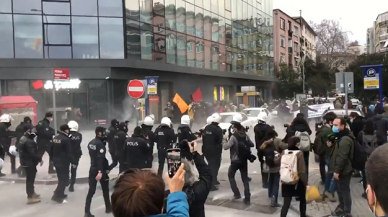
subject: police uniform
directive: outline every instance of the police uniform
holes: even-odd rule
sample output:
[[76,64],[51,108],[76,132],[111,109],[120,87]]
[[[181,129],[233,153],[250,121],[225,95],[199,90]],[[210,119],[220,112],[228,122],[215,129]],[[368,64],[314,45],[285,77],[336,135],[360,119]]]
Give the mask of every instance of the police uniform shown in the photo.
[[102,173],[102,177],[99,181],[101,185],[106,209],[106,213],[111,213],[111,206],[109,196],[109,178],[108,173],[112,168],[108,165],[108,161],[106,158],[106,132],[105,134],[106,129],[102,127],[97,127],[95,131],[96,135],[95,139],[89,142],[88,147],[91,163],[89,173],[89,188],[88,193],[86,198],[85,209],[85,217],[93,217],[90,211],[90,209],[92,198],[95,193],[97,184],[96,176],[100,173]]
[[116,154],[119,164],[119,173],[124,172],[126,167],[125,162],[126,164],[125,157],[125,152],[123,151],[125,147],[126,143],[126,139],[129,138],[128,134],[127,124],[123,122],[119,124],[119,130],[114,137],[116,146]]
[[192,160],[192,155],[190,151],[190,147],[188,146],[188,142],[191,142],[197,139],[197,138],[192,132],[189,126],[184,124],[183,124],[179,126],[177,130],[177,141],[181,150],[181,156],[182,156],[190,161]]
[[[16,135],[14,131],[10,131],[8,128],[11,126],[11,122],[3,123],[4,122],[0,123],[0,158],[4,160],[5,158],[5,154],[6,154],[10,157],[11,163],[11,171],[12,173],[16,173],[16,160],[15,156],[9,153],[9,148],[11,144],[12,137],[16,137]],[[1,173],[1,167],[0,170],[0,177],[3,176],[5,175]]]
[[151,147],[148,140],[144,137],[142,133],[142,129],[140,127],[136,127],[134,130],[134,134],[129,138],[125,141],[126,146],[124,148],[124,152],[126,155],[126,163],[127,167],[126,170],[131,169],[135,169],[133,168],[140,169],[147,168],[148,164],[149,154]]
[[[50,149],[51,141],[54,135],[55,135],[55,131],[54,129],[50,127],[50,123],[48,119],[44,118],[43,120],[39,121],[36,127],[37,140],[38,148],[38,152],[41,157],[45,154],[44,153],[49,151]],[[53,168],[53,164],[50,160],[49,164],[48,173],[53,174],[51,173],[55,173],[54,166]],[[47,113],[46,116],[48,115]]]
[[156,141],[156,137],[154,133],[153,131],[152,133],[152,126],[148,126],[144,124],[142,124],[141,127],[144,135],[148,137],[148,143],[150,146],[148,156],[147,164],[147,168],[152,168],[153,157],[153,153],[154,145]]
[[173,144],[176,140],[176,136],[173,129],[170,126],[162,124],[155,130],[155,140],[157,144],[158,154],[158,159],[159,163],[158,170],[158,176],[162,176],[163,171],[166,157],[167,157],[167,149],[168,149],[172,148]]
[[70,130],[69,126],[67,124],[60,126],[60,132],[53,138],[50,150],[50,159],[53,163],[55,167],[58,179],[57,187],[52,198],[52,200],[57,202],[62,203],[67,196],[64,192],[67,185],[69,185],[69,170],[70,164],[74,167],[77,163],[74,157],[74,153],[73,152],[71,139],[69,134]]
[[117,155],[116,157],[117,152],[117,148],[115,142],[115,138],[114,138],[117,133],[119,129],[118,128],[119,124],[118,120],[114,119],[111,121],[111,125],[108,129],[106,133],[109,147],[109,152],[111,156],[113,164],[114,165],[116,166],[118,162]]
[[82,150],[81,146],[82,138],[82,134],[76,131],[71,131],[71,142],[73,154],[75,161],[75,165],[78,167],[71,167],[71,174],[69,191],[74,191],[74,188],[73,188],[76,181],[77,168],[78,168],[79,161],[82,155]]
[[207,160],[208,164],[208,165],[212,173],[213,181],[213,186],[214,186],[218,183],[217,180],[218,172],[221,164],[222,150],[222,144],[223,136],[222,129],[217,125],[219,124],[213,122],[205,127],[204,132],[203,141],[203,145],[202,149],[203,153]]

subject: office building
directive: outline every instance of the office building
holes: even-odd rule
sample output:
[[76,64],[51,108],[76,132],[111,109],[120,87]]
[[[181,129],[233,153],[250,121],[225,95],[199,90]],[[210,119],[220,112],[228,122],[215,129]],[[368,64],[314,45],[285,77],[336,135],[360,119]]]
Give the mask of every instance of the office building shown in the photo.
[[376,19],[373,23],[373,27],[367,29],[367,52],[368,54],[377,53],[384,53],[388,51],[388,11],[386,12],[378,15]]

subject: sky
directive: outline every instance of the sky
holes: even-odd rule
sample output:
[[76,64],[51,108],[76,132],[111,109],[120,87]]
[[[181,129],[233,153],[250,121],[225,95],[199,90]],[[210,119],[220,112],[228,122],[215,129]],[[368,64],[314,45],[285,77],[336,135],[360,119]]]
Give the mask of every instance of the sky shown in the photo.
[[280,9],[291,17],[295,16],[299,16],[300,12],[298,11],[302,10],[302,16],[307,22],[312,21],[318,23],[324,19],[335,20],[339,21],[344,31],[350,31],[349,36],[350,41],[358,41],[360,45],[364,45],[366,42],[366,34],[367,28],[373,27],[373,21],[375,21],[378,15],[387,11],[388,11],[388,0],[313,0],[273,0],[273,9]]

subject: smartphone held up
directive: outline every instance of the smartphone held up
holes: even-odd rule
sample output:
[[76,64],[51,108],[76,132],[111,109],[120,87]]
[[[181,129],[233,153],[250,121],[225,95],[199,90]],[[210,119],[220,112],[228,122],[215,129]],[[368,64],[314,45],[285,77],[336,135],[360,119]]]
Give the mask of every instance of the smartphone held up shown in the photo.
[[171,179],[174,175],[175,175],[181,164],[181,150],[178,148],[174,148],[172,149],[168,149],[167,152],[167,156],[168,174]]

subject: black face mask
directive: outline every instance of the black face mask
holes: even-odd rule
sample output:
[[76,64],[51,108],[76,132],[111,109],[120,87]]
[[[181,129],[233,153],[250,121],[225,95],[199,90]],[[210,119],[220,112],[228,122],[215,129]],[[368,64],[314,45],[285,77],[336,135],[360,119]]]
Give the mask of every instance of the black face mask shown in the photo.
[[34,133],[29,133],[28,137],[31,139],[34,139],[36,136],[36,134]]

